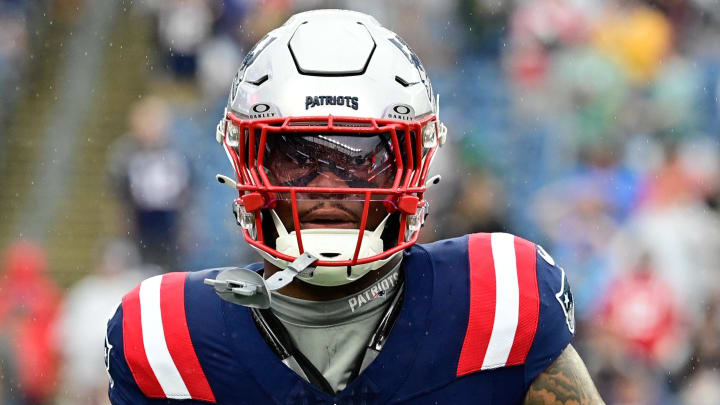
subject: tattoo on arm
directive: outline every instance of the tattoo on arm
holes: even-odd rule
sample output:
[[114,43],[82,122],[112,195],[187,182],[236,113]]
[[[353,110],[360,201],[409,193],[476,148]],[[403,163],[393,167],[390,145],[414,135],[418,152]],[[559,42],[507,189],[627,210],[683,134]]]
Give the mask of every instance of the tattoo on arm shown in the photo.
[[569,344],[561,355],[542,373],[532,383],[525,398],[524,405],[604,405],[604,404],[582,360],[573,347]]

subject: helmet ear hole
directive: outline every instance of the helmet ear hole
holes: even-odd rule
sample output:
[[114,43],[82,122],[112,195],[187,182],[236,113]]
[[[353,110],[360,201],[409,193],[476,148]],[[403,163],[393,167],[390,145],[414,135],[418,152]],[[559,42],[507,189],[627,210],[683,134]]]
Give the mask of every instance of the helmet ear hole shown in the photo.
[[400,211],[391,214],[387,221],[384,229],[381,235],[384,247],[386,250],[396,246],[399,233],[400,225]]
[[271,217],[269,210],[265,209],[260,210],[262,228],[264,240],[266,245],[271,248],[276,249],[276,240],[279,235]]

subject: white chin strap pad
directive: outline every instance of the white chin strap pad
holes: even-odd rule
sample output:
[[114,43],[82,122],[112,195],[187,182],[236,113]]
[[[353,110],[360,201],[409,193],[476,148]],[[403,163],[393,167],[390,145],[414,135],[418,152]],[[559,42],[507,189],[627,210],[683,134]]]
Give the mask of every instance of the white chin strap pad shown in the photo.
[[[303,229],[301,233],[304,250],[315,256],[320,260],[343,261],[353,259],[359,234],[359,229],[344,229],[322,228],[320,229]],[[310,284],[322,286],[335,286],[347,284],[360,278],[372,270],[377,270],[393,258],[399,252],[388,258],[354,266],[319,266],[311,273],[307,275],[298,275],[297,277]],[[276,241],[276,251],[295,257],[301,256],[295,231],[288,233],[274,210],[270,210],[279,236]],[[374,231],[364,231],[361,246],[358,255],[359,259],[370,257],[382,253],[384,248],[381,236],[389,214]],[[288,262],[277,258],[259,249],[256,249],[265,259],[281,269],[287,268]]]

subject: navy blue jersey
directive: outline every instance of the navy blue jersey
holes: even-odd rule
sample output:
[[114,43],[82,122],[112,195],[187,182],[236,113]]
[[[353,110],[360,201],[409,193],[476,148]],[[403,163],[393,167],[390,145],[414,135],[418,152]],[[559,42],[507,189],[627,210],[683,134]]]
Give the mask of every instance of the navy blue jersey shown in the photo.
[[203,280],[216,277],[220,269],[186,273],[169,273],[146,280],[123,298],[122,304],[109,322],[106,343],[106,362],[111,379],[109,393],[113,405],[164,404],[179,402],[186,404],[466,404],[521,404],[529,386],[536,377],[559,356],[571,340],[574,330],[572,297],[563,272],[540,247],[511,234],[471,234],[426,245],[416,245],[404,252],[405,296],[398,318],[379,356],[342,391],[332,395],[310,384],[281,362],[256,328],[249,309],[222,300]]

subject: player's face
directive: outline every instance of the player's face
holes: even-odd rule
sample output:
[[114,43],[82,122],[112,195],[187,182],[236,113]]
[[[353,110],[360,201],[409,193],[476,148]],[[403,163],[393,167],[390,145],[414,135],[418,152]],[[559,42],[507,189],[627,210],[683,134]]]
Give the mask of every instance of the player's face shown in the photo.
[[[298,133],[289,135],[279,135],[268,137],[263,165],[270,181],[276,185],[317,188],[353,188],[374,189],[392,187],[395,178],[396,168],[392,146],[388,135],[382,134],[367,135]],[[300,229],[327,228],[358,229],[361,225],[365,194],[348,192],[340,194],[312,193],[297,193]],[[366,230],[374,230],[387,213],[382,201],[385,195],[373,195],[369,208]],[[278,197],[276,211],[288,229],[294,229],[290,197],[281,193]]]

